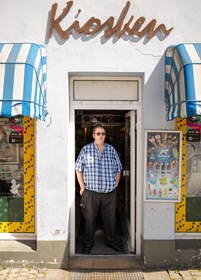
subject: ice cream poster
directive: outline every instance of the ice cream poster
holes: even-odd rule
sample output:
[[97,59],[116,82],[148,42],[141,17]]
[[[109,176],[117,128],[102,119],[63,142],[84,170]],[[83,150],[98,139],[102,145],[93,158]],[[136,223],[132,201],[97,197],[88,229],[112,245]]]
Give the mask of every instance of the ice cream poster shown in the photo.
[[182,132],[178,131],[155,130],[153,131],[145,131],[145,162],[146,166],[145,171],[145,201],[153,201],[176,202],[180,201],[180,191],[181,169],[181,148]]

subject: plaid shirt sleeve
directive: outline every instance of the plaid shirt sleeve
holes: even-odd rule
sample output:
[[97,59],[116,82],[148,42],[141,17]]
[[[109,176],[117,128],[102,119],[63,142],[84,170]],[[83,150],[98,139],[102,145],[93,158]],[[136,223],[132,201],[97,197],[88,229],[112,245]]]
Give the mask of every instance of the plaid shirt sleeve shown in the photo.
[[115,169],[115,173],[120,173],[122,169],[122,165],[120,161],[119,157],[115,149],[114,150],[114,156],[116,164]]
[[84,146],[80,152],[75,164],[75,169],[78,171],[83,173],[84,172],[85,160],[85,148]]

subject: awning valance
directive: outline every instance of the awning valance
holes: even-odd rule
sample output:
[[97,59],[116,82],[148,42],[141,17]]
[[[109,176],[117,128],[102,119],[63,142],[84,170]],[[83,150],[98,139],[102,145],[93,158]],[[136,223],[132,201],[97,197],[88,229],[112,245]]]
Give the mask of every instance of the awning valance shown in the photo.
[[172,120],[176,117],[186,118],[195,115],[201,115],[201,44],[197,43],[193,44],[189,43],[168,47],[166,51],[166,59],[165,90],[165,100],[167,108],[167,120]]
[[0,116],[10,117],[17,115],[25,115],[33,118],[37,118],[41,120],[45,120],[46,108],[46,51],[43,46],[32,43],[0,43]]

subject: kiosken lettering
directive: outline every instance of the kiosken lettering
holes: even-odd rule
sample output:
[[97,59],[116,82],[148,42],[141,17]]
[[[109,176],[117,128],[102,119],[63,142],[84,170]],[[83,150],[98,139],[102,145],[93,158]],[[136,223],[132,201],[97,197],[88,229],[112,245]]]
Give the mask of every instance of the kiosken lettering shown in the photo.
[[[157,25],[156,19],[151,20],[148,24],[145,24],[146,19],[143,16],[138,18],[137,20],[134,20],[134,15],[131,16],[127,22],[125,22],[126,17],[128,13],[131,3],[128,1],[123,9],[117,22],[115,23],[114,17],[110,16],[107,20],[103,22],[98,17],[92,17],[88,20],[81,26],[79,21],[77,19],[64,30],[60,24],[65,17],[67,16],[73,5],[73,1],[66,2],[66,6],[57,18],[56,15],[58,4],[54,3],[51,8],[50,16],[50,20],[48,32],[48,38],[52,38],[53,28],[57,31],[61,38],[67,40],[72,33],[72,29],[73,30],[80,34],[84,34],[87,36],[91,36],[95,34],[101,30],[106,27],[104,31],[104,37],[108,38],[113,35],[114,35],[118,38],[125,34],[131,36],[140,37],[146,35],[149,39],[153,37],[157,32],[161,32],[162,36],[167,36],[173,29],[173,27],[168,30],[164,24]],[[78,13],[82,12],[78,9]]]

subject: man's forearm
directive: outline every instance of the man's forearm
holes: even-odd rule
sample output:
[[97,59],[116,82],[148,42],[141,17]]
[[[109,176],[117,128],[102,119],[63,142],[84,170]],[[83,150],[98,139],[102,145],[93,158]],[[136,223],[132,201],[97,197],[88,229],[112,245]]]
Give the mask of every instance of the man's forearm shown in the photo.
[[77,179],[80,186],[80,195],[82,195],[84,191],[85,187],[83,176],[83,173],[82,172],[76,171]]
[[117,188],[120,180],[121,174],[122,173],[116,173],[116,186]]

